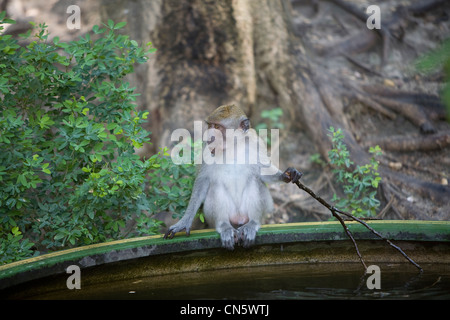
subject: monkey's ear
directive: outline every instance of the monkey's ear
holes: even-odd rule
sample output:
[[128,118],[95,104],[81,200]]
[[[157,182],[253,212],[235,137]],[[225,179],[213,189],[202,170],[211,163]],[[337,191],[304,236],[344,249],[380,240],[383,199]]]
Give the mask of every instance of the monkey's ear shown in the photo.
[[240,124],[240,128],[245,132],[247,132],[250,128],[250,121],[249,119],[245,119],[243,120],[242,120]]

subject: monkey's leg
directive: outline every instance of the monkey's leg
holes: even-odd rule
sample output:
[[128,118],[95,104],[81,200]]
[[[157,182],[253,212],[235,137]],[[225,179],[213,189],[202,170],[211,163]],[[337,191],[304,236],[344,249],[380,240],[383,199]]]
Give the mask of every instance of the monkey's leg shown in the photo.
[[235,242],[236,232],[235,228],[230,224],[230,215],[237,211],[235,204],[228,194],[229,193],[221,184],[217,184],[215,189],[210,189],[204,203],[203,209],[206,220],[211,227],[215,227],[221,238],[222,246],[233,251]]
[[260,227],[263,215],[273,212],[273,201],[269,191],[263,183],[248,183],[247,187],[243,193],[242,202],[239,208],[240,215],[246,216],[248,222],[237,228],[238,240],[245,248],[252,246],[255,242],[256,234]]

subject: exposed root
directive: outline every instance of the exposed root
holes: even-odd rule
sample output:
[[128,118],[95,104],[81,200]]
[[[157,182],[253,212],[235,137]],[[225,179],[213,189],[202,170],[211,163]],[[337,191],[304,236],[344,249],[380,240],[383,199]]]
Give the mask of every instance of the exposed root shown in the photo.
[[396,118],[396,113],[395,113],[384,107],[384,106],[367,96],[359,93],[357,92],[351,92],[351,96],[356,100],[362,103],[376,112],[377,112],[385,116],[389,119],[391,119],[391,120]]
[[379,138],[369,138],[361,144],[366,147],[372,146],[379,145],[382,150],[399,151],[405,152],[412,151],[429,151],[442,149],[450,145],[450,131],[445,131],[429,135],[423,136],[423,135],[411,137],[412,136],[394,136]]
[[337,56],[342,54],[347,56],[353,54],[361,53],[366,51],[370,49],[375,46],[379,38],[377,34],[371,30],[366,29],[354,35],[349,36],[342,40],[333,43],[316,48],[318,54],[325,57],[330,57]]
[[[329,46],[319,48],[319,54],[328,56],[344,54],[344,55],[363,52],[367,51],[381,40],[382,42],[382,49],[381,66],[383,66],[387,60],[388,55],[391,45],[391,39],[395,38],[400,42],[402,42],[410,16],[424,13],[435,9],[440,5],[444,4],[445,0],[423,0],[408,6],[399,5],[393,10],[391,16],[387,17],[383,17],[383,27],[379,29],[365,30]],[[367,20],[367,14],[352,3],[341,0],[327,0],[355,17],[365,24]]]
[[[341,113],[342,101],[333,97],[345,95],[361,102],[390,119],[394,119],[398,112],[420,127],[423,132],[435,131],[434,127],[428,119],[424,110],[419,104],[429,102],[439,107],[438,98],[432,95],[412,93],[379,86],[365,86],[360,88],[341,77],[325,82],[320,73],[316,73],[310,77],[314,84],[321,101],[321,104],[315,103],[316,108],[321,105],[323,106],[319,116],[324,117],[328,114],[334,118]],[[446,199],[450,199],[450,188],[437,183],[423,181],[412,176],[408,176],[389,169],[389,165],[380,167],[380,173],[383,179],[384,193],[386,201],[390,205],[381,212],[380,217],[393,213],[399,219],[437,219],[433,212],[425,211],[418,206],[417,199],[421,198],[425,201],[432,201],[437,204],[446,204]],[[365,147],[378,145],[385,151],[422,151],[439,150],[450,146],[450,131],[444,131],[438,133],[408,137],[398,136],[383,138],[367,138],[362,143],[357,141],[350,133],[345,140],[355,163],[368,163],[368,154],[364,151]],[[320,123],[329,123],[334,126],[339,126],[352,132],[350,123],[341,118],[341,123],[328,120],[321,120]],[[327,142],[319,142],[319,148],[328,150]],[[408,195],[402,190],[408,190]],[[322,151],[323,156],[327,153]]]
[[385,218],[384,217],[391,207],[394,201],[394,197],[391,197],[389,201],[386,206],[382,209],[376,217],[381,219]]
[[419,179],[411,176],[395,172],[386,168],[381,168],[381,175],[389,182],[395,185],[400,186],[405,190],[409,190],[413,191],[417,195],[430,200],[434,202],[435,204],[440,205],[450,204],[450,187],[446,185],[425,181]]
[[[363,88],[369,95],[371,99],[403,115],[420,128],[421,132],[429,134],[437,132],[436,130],[428,118],[421,105],[414,103],[400,101],[395,98],[404,98],[409,96],[407,92],[397,91],[385,87],[377,86],[363,86]],[[415,94],[410,94],[411,100],[416,101]]]

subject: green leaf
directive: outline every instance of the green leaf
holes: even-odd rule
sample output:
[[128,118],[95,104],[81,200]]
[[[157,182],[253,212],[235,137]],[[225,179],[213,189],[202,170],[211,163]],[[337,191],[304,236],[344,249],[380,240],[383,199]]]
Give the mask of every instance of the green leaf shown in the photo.
[[12,228],[11,231],[14,236],[18,236],[21,235],[21,232],[20,232],[18,227],[16,226]]
[[85,168],[87,167],[83,167],[82,170],[83,172],[90,173],[91,171],[91,169],[89,167]]
[[54,236],[54,240],[59,240],[65,237],[66,235],[63,233],[59,233]]
[[108,27],[111,29],[115,28],[114,27],[114,23],[113,20],[109,19],[107,23]]
[[115,129],[118,125],[117,123],[111,122],[113,123],[108,123],[107,125],[107,129],[110,130],[111,130]]
[[48,169],[47,169],[49,165],[49,163],[44,163],[42,166],[42,172],[46,173],[47,174],[51,174],[51,171]]
[[23,186],[28,187],[28,184],[26,178],[23,174],[22,174],[18,176],[17,181],[18,182],[20,182]]
[[127,23],[128,22],[123,21],[125,22],[120,22],[114,26],[114,29],[120,29],[124,27]]

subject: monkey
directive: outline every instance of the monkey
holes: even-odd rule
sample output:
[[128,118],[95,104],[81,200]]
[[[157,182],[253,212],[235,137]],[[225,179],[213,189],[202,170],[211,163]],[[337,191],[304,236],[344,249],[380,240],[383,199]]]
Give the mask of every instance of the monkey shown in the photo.
[[[273,211],[273,200],[266,184],[280,181],[296,183],[301,177],[302,173],[290,167],[283,172],[272,164],[268,165],[268,159],[264,157],[264,153],[259,154],[257,161],[250,161],[250,157],[257,153],[262,144],[255,130],[251,128],[250,121],[241,108],[233,104],[220,106],[209,115],[204,122],[208,125],[206,143],[203,153],[205,160],[202,164],[195,180],[190,200],[184,215],[176,224],[172,225],[164,235],[164,239],[172,239],[176,233],[185,230],[189,237],[192,222],[196,213],[202,204],[206,222],[220,234],[222,247],[232,250],[237,243],[247,248],[255,243],[256,234],[260,227],[263,216]],[[261,168],[272,168],[273,174],[262,174]],[[214,162],[206,161],[208,154]]]

